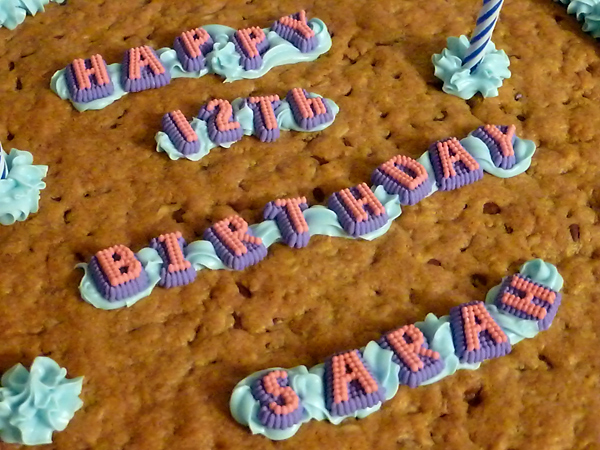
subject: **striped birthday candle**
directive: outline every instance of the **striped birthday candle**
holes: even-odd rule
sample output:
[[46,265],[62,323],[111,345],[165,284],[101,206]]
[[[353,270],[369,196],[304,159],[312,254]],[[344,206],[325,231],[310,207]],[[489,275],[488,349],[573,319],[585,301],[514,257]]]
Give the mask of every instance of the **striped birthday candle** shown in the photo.
[[7,155],[2,148],[1,144],[0,146],[0,179],[4,179],[7,178],[8,174]]
[[479,13],[476,23],[476,27],[470,40],[470,44],[462,61],[462,69],[470,69],[472,73],[485,57],[485,48],[491,40],[493,30],[498,20],[501,8],[504,0],[483,0],[483,5]]

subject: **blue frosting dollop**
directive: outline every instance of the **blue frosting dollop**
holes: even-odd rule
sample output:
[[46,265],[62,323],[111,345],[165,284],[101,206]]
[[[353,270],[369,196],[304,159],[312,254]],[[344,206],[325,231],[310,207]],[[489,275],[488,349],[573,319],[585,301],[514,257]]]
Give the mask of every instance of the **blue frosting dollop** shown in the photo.
[[44,12],[44,6],[50,2],[60,3],[58,4],[64,3],[65,0],[0,0],[0,27],[5,27],[11,30],[15,29],[20,24],[24,21],[27,14],[32,15],[32,16],[39,12]]
[[469,46],[469,39],[463,35],[458,38],[450,36],[447,40],[447,47],[439,54],[433,54],[432,59],[435,69],[435,76],[444,81],[443,91],[466,100],[472,98],[478,91],[485,97],[494,97],[498,95],[498,88],[502,85],[503,79],[510,78],[511,74],[509,68],[510,60],[504,51],[496,49],[494,44],[490,41],[484,50],[485,55],[482,61],[473,72],[462,68],[462,61]]
[[595,6],[599,4],[600,2],[599,0],[574,0],[569,3],[567,8],[567,12],[576,16],[577,20],[583,21],[587,15],[593,13]]
[[570,14],[575,15],[578,21],[583,22],[582,29],[593,37],[596,38],[600,38],[600,0],[554,0],[566,5],[567,5],[567,12]]
[[585,15],[584,22],[582,27],[583,31],[589,33],[592,37],[596,38],[600,38],[600,5],[596,4],[590,13]]
[[10,369],[2,376],[0,392],[0,437],[4,442],[30,445],[47,444],[52,442],[52,432],[64,430],[76,411],[82,407],[83,403],[79,397],[82,389],[83,377],[72,379],[66,379],[67,371],[50,358],[44,357],[38,357],[34,361],[29,372],[23,365],[18,364]]
[[[6,178],[0,180],[0,224],[5,225],[10,225],[17,221],[23,221],[32,213],[38,212],[39,207],[40,191],[47,186],[42,180],[47,175],[48,167],[43,165],[33,165],[33,157],[30,152],[12,149],[9,154],[5,154],[8,171]],[[0,152],[4,152],[3,151],[0,145]]]

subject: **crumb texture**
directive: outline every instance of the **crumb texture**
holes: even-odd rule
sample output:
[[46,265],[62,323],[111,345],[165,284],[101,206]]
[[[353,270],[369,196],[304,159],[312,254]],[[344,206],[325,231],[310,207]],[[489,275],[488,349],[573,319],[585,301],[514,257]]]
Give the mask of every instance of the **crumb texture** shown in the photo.
[[[84,375],[83,408],[45,450],[213,450],[322,449],[520,449],[535,450],[600,449],[600,370],[600,183],[600,45],[584,33],[563,6],[550,0],[506,0],[492,40],[510,56],[512,77],[504,82],[497,98],[462,100],[443,93],[429,58],[443,49],[446,37],[471,33],[480,2],[461,0],[420,2],[385,0],[292,1],[240,0],[70,0],[64,5],[49,4],[45,13],[28,18],[16,31],[0,30],[0,140],[7,150],[13,147],[33,152],[35,163],[50,166],[38,213],[24,222],[0,229],[0,373],[19,362],[29,366],[36,356],[47,355],[69,370],[69,377]],[[302,251],[275,244],[264,261],[244,271],[203,271],[188,287],[160,289],[131,308],[111,312],[97,310],[80,299],[77,287],[83,273],[73,268],[108,246],[123,243],[136,252],[162,233],[179,230],[188,242],[199,238],[209,225],[235,212],[254,224],[266,202],[282,196],[306,196],[310,204],[323,203],[332,192],[368,181],[374,168],[396,154],[419,157],[433,141],[451,136],[461,137],[484,123],[515,124],[519,136],[535,141],[539,148],[527,173],[504,181],[487,174],[483,180],[454,192],[438,193],[405,210],[386,235],[371,242],[317,237]],[[404,387],[373,416],[336,425],[314,422],[304,425],[293,439],[276,443],[250,433],[231,418],[228,404],[231,391],[239,380],[262,368],[317,364],[334,352],[360,347],[392,328],[422,320],[429,311],[444,316],[453,305],[484,298],[486,292],[525,261],[537,257],[557,265],[565,280],[564,300],[551,329],[516,345],[510,355],[484,363],[478,371],[463,371],[433,385],[414,389]],[[224,84],[218,76],[173,80],[169,86],[124,97],[103,110],[79,113],[49,90],[50,76],[73,60],[100,52],[109,63],[120,62],[127,48],[148,44],[157,49],[170,45],[180,32],[213,22],[234,27],[269,26],[275,19],[302,9],[326,22],[333,35],[333,48],[315,62],[277,67],[261,79]],[[190,119],[209,99],[285,93],[297,86],[335,100],[341,109],[334,125],[320,133],[282,132],[278,142],[267,144],[248,136],[228,149],[215,149],[199,162],[173,161],[153,150],[162,114],[179,108]]]

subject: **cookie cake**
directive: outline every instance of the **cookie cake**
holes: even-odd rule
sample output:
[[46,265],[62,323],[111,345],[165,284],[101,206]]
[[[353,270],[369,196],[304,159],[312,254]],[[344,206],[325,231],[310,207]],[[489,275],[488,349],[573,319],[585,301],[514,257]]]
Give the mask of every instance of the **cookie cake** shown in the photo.
[[[600,199],[597,147],[600,143],[600,45],[583,29],[572,6],[545,0],[505,1],[492,40],[508,56],[510,72],[494,97],[473,96],[468,101],[444,92],[431,62],[453,36],[472,34],[480,1],[266,1],[71,0],[49,6],[14,29],[0,28],[0,140],[14,169],[14,148],[31,152],[23,164],[39,167],[35,183],[12,177],[40,194],[39,204],[0,228],[0,373],[20,363],[29,369],[37,357],[48,357],[67,370],[67,378],[85,377],[72,420],[42,448],[59,450],[260,449],[314,449],[326,446],[347,449],[599,449],[600,367],[599,345]],[[465,339],[459,370],[443,369],[438,346],[426,330],[445,327],[454,342]],[[468,142],[513,147],[518,171],[480,162]],[[507,307],[498,292],[535,292],[528,314]],[[25,434],[33,419],[14,422],[1,407],[0,424]],[[399,166],[416,183],[406,192],[390,173]],[[512,312],[529,330],[518,339],[505,318]],[[443,186],[441,180],[459,164],[457,183]],[[413,354],[425,365],[421,375],[406,362]],[[384,381],[373,361],[384,361],[391,374]],[[216,48],[223,57],[200,58]],[[20,448],[18,443],[0,443],[2,449]],[[555,283],[540,281],[543,273],[550,273]],[[313,412],[314,401],[323,405],[323,413]],[[475,320],[467,325],[465,304]],[[472,357],[473,345],[486,348]],[[153,72],[151,81],[135,74]],[[195,57],[188,42],[198,43]]]

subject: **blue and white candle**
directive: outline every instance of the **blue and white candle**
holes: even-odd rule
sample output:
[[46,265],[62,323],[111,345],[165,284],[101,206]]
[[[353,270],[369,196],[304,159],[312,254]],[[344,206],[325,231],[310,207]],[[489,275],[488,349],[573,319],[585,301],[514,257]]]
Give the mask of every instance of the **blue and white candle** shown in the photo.
[[0,143],[0,180],[8,177],[8,169],[7,156]]
[[472,73],[477,66],[481,63],[485,55],[485,50],[491,39],[494,28],[498,20],[501,8],[503,4],[504,0],[483,0],[483,6],[480,11],[476,23],[476,27],[470,40],[470,44],[462,61],[462,69],[470,69]]

